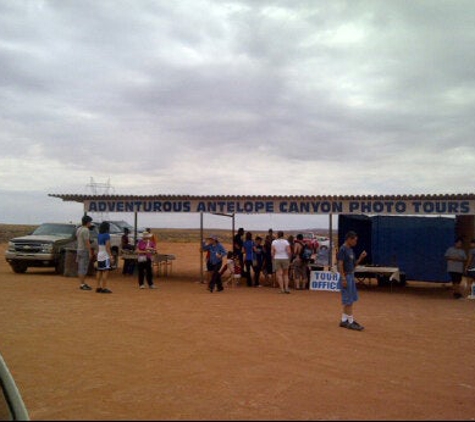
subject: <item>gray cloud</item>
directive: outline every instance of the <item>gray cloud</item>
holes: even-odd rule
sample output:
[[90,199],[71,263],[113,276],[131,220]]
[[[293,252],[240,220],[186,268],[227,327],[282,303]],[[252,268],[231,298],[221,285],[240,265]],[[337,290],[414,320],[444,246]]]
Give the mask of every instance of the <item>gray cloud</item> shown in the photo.
[[[3,152],[0,162],[1,189],[6,192],[83,189],[89,178],[109,179],[125,193],[286,193],[339,194],[471,192],[475,166],[474,133],[475,77],[475,4],[471,1],[454,0],[388,1],[151,1],[6,1],[0,2],[0,144]],[[41,177],[23,177],[24,167]],[[304,172],[299,179],[294,177],[295,167]],[[219,184],[208,183],[218,173]]]

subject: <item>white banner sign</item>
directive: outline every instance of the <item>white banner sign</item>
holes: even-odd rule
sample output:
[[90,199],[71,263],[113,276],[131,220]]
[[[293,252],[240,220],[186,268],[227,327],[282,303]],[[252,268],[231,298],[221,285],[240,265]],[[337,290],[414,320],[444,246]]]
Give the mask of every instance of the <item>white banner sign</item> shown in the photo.
[[326,271],[310,271],[310,285],[309,290],[321,290],[326,291],[339,292],[338,283],[340,276],[340,274],[336,272]]
[[97,200],[84,200],[84,211],[89,212],[105,212],[186,213],[197,213],[201,212],[214,213],[221,213],[270,214],[274,213],[293,214],[381,214],[410,215],[475,215],[475,200],[379,200],[375,199],[363,200],[303,200],[299,199],[271,200],[256,199],[232,200],[169,199],[159,200],[137,199],[97,199]]

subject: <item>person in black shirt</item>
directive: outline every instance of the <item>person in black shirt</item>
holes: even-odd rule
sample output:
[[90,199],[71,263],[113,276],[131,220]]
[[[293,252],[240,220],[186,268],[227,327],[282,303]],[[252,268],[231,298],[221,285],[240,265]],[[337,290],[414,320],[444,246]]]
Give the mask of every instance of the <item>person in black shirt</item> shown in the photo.
[[244,232],[244,228],[240,227],[235,235],[233,239],[233,254],[238,258],[240,265],[241,268],[244,269],[243,254],[243,245],[244,243],[243,238]]
[[[121,238],[121,248],[123,252],[129,253],[133,253],[135,247],[130,243],[129,238],[129,229],[125,226],[123,234]],[[125,259],[124,261],[122,273],[124,276],[129,275],[133,275],[134,270],[135,266],[135,259]]]

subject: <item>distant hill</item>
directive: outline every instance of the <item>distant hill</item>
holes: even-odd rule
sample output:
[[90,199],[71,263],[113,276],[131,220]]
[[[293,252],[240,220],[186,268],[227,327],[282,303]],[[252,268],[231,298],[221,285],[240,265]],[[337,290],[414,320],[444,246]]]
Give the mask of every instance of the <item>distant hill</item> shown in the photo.
[[28,225],[0,224],[0,243],[6,243],[12,238],[26,235],[31,232],[39,226],[37,225]]
[[[159,241],[186,243],[199,242],[200,238],[200,229],[166,228],[152,228],[152,230],[158,237]],[[26,235],[35,229],[40,225],[0,224],[0,243],[5,243],[15,237]],[[220,229],[206,228],[203,232],[205,237],[211,234],[216,234],[223,243],[232,243],[232,231],[229,229]],[[328,229],[316,228],[314,229],[288,230],[284,230],[285,237],[291,235],[295,236],[299,233],[309,232],[313,232],[319,235],[325,236],[329,235]],[[267,229],[262,230],[252,230],[253,236],[259,235],[264,238],[267,233]],[[336,231],[333,232],[335,237]]]

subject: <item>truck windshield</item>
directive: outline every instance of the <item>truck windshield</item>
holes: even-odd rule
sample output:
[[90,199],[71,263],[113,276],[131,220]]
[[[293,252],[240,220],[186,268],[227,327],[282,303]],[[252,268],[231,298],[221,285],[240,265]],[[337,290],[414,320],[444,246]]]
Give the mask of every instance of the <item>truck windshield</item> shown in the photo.
[[35,230],[32,234],[35,235],[49,235],[64,236],[68,236],[73,237],[76,231],[76,227],[74,225],[66,224],[43,224]]

